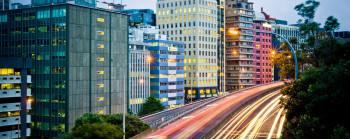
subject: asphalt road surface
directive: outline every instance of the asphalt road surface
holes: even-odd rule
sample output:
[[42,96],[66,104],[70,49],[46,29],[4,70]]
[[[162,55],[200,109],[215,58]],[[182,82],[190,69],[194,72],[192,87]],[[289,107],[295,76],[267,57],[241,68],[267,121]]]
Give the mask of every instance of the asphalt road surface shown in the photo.
[[268,91],[276,88],[281,87],[285,84],[283,82],[275,83],[259,87],[250,89],[234,94],[229,95],[223,98],[197,110],[183,118],[172,123],[166,126],[160,130],[148,136],[147,138],[171,138],[175,139],[196,138],[201,138],[207,133],[221,121],[244,103],[259,95]]

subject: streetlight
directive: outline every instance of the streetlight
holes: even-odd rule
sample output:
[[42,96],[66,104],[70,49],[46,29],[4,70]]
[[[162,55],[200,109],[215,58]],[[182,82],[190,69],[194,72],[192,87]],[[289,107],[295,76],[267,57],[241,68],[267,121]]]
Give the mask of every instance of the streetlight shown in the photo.
[[[291,43],[284,37],[278,34],[272,32],[256,31],[253,30],[253,32],[262,33],[270,34],[275,35],[281,38],[287,42],[289,47],[290,47],[294,56],[295,62],[295,79],[298,79],[298,67],[296,54],[294,49]],[[229,32],[230,33],[234,35],[238,35],[240,31],[241,30],[234,29],[230,29]],[[272,51],[272,54],[276,54],[276,52],[274,51]]]

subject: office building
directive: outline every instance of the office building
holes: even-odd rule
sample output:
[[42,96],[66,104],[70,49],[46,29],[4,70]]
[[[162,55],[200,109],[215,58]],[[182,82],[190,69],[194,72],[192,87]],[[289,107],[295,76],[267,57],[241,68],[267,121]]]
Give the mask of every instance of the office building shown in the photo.
[[33,66],[31,73],[33,84],[32,88],[33,102],[34,107],[31,112],[33,125],[31,134],[36,137],[53,137],[71,130],[74,125],[74,121],[79,117],[88,112],[104,114],[110,114],[122,112],[123,108],[123,82],[126,82],[123,77],[127,72],[128,44],[128,16],[122,13],[114,12],[109,10],[97,9],[81,6],[69,4],[57,4],[30,8],[5,11],[0,11],[0,30],[1,35],[0,44],[0,57],[24,57],[33,59]]
[[149,9],[128,9],[126,10],[119,10],[120,12],[129,14],[130,16],[130,27],[145,26],[156,26],[156,15],[153,10]]
[[[226,10],[225,0],[216,0],[217,2],[217,76],[218,94],[220,95],[227,93],[226,90],[225,68],[226,62],[226,49],[225,36],[226,31],[225,26],[225,8]],[[217,95],[217,94],[213,94],[213,96]]]
[[6,10],[10,9],[11,6],[10,1],[11,0],[0,0],[0,12],[2,10]]
[[0,61],[2,61],[0,64],[0,118],[0,138],[11,138],[26,137],[30,136],[31,131],[30,127],[31,121],[31,117],[28,113],[31,109],[31,89],[29,88],[31,83],[31,76],[29,71],[32,67],[32,58],[18,58],[4,57],[0,57]]
[[[287,25],[284,23],[279,25],[277,21],[276,24],[274,24],[272,28],[274,33],[278,34],[287,39],[288,40],[292,39],[293,38],[297,38],[298,42],[299,43],[295,45],[297,46],[293,46],[295,50],[299,50],[299,48],[301,43],[305,43],[305,37],[300,35],[300,26],[302,26],[297,24],[291,25]],[[281,38],[280,37],[276,38],[273,37],[274,42],[274,46],[275,45],[279,46],[280,44],[281,43],[285,41]]]
[[[226,90],[231,91],[235,90],[242,89],[255,85],[253,81],[253,75],[252,71],[254,67],[254,61],[253,54],[254,56],[253,48],[254,50],[253,41],[254,43],[253,36],[253,3],[246,0],[237,0],[233,1],[229,0],[226,0],[227,9],[226,12],[226,29],[227,27],[226,45]],[[233,32],[237,31],[240,33],[234,34]]]
[[150,89],[151,94],[160,100],[163,105],[167,108],[173,108],[184,105],[184,56],[183,57],[184,51],[184,43],[164,40],[149,40],[145,42],[150,44],[149,50],[151,54],[152,59],[150,77],[151,85]]
[[[272,41],[272,27],[275,23],[275,19],[273,18],[272,18],[261,9],[261,12],[256,12],[253,20],[254,22],[253,26],[254,32],[254,36],[253,38],[255,42],[253,43],[254,49],[253,48],[254,54],[254,66],[253,70],[249,71],[246,70],[245,72],[249,72],[253,73],[253,82],[257,85],[267,83],[274,81],[274,69],[272,65],[271,64],[271,53],[274,47],[273,48]],[[263,32],[267,32],[268,33],[263,33]]]
[[128,69],[129,75],[129,83],[128,96],[129,100],[128,107],[129,111],[136,115],[138,115],[139,112],[142,106],[150,95],[150,65],[151,59],[149,49],[148,51],[149,44],[143,42],[143,38],[144,33],[142,29],[136,28],[130,28],[129,31],[129,71]]
[[161,34],[165,34],[169,36],[170,40],[184,42],[185,44],[185,51],[184,53],[185,57],[184,61],[185,65],[184,70],[186,97],[188,103],[190,99],[201,100],[199,99],[216,96],[217,92],[217,51],[218,38],[217,35],[217,28],[218,24],[217,17],[217,0],[191,0],[187,1],[177,0],[157,0],[157,25],[159,28]]
[[46,5],[57,4],[68,3],[78,5],[94,8],[96,7],[96,0],[31,0],[31,4],[34,6],[39,6]]

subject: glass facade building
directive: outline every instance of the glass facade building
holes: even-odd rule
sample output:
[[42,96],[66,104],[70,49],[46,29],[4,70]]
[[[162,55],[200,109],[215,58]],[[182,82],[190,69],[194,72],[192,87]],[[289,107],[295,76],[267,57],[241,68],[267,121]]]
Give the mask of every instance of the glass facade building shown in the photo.
[[5,11],[0,11],[0,57],[24,57],[33,59],[33,67],[31,70],[32,80],[33,108],[31,112],[32,118],[32,135],[38,137],[53,137],[71,130],[74,125],[74,121],[85,113],[90,112],[104,114],[109,114],[122,112],[123,107],[122,103],[123,91],[123,75],[127,75],[127,71],[128,43],[128,16],[124,14],[106,10],[90,8],[76,5],[66,4],[57,4],[30,8]]
[[[225,47],[226,49],[225,36],[226,31],[225,28],[225,8],[226,10],[225,0],[216,0],[217,2],[217,45],[217,82],[219,95],[222,95],[226,93],[225,78],[225,67],[226,63],[225,58],[225,51],[226,53]],[[214,96],[217,94],[213,94]]]
[[84,6],[95,8],[96,6],[96,0],[31,0],[31,4],[35,6],[47,5],[56,4],[68,3],[73,4]]
[[126,10],[119,10],[120,12],[129,14],[130,16],[130,25],[131,27],[144,26],[155,26],[156,24],[156,15],[153,10],[149,9],[128,9]]
[[150,77],[151,85],[150,89],[151,94],[160,100],[162,104],[168,108],[173,108],[184,105],[184,60],[184,43],[171,41],[161,40],[150,40],[145,42],[150,44],[149,50],[151,54],[152,58]]

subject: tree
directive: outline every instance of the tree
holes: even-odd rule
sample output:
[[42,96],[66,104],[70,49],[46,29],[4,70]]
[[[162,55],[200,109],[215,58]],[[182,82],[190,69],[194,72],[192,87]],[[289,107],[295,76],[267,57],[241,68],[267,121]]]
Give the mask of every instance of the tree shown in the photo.
[[114,127],[116,126],[109,123],[92,123],[94,124],[86,123],[88,124],[84,124],[78,127],[72,131],[72,134],[74,137],[86,139],[120,139],[123,137],[123,133],[122,129]]
[[337,19],[332,16],[329,16],[327,19],[326,23],[325,21],[325,25],[324,27],[327,33],[328,32],[332,34],[332,37],[334,32],[334,31],[339,29],[340,28],[340,24],[339,24]]
[[148,98],[147,99],[146,103],[144,103],[140,110],[139,115],[144,115],[159,111],[163,110],[166,108],[161,104],[160,100],[159,100],[153,96],[151,96]]
[[78,127],[88,123],[90,124],[95,123],[105,123],[105,121],[102,115],[98,114],[90,113],[85,113],[81,118],[80,116],[77,120],[76,118],[75,125],[72,129],[73,129],[73,130]]
[[[134,136],[150,128],[150,126],[142,121],[140,118],[134,115],[128,114],[125,115],[126,125],[126,138],[129,138]],[[112,114],[114,115],[110,115],[107,119],[106,122],[111,124],[116,125],[117,128],[122,128],[123,120],[123,115],[121,114]]]

